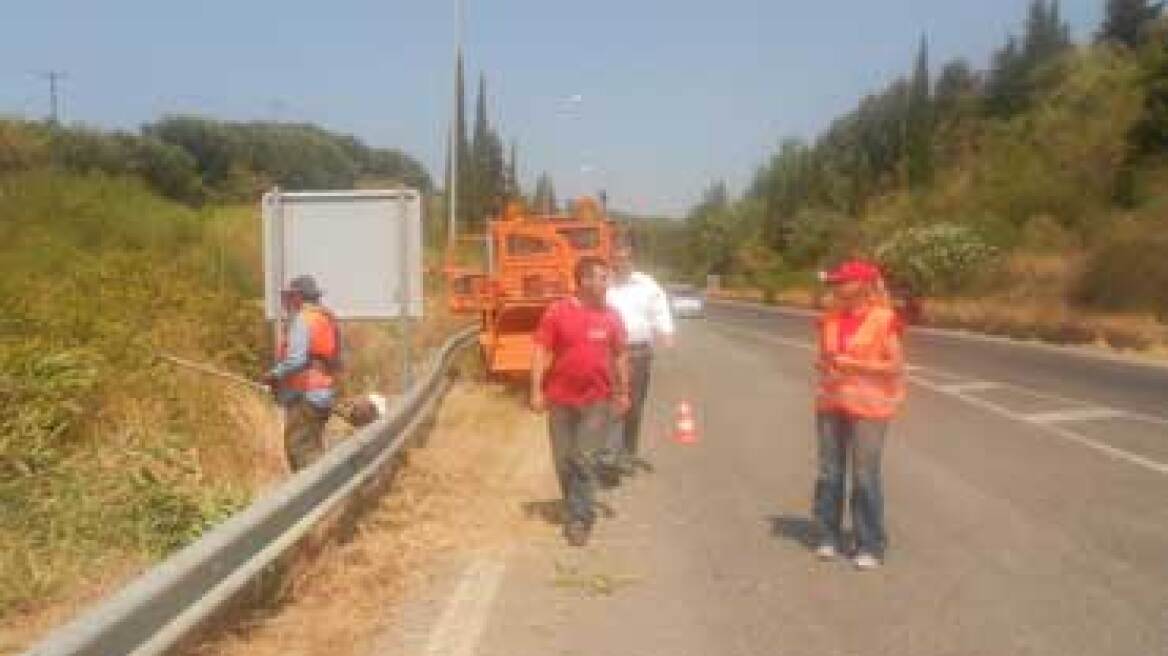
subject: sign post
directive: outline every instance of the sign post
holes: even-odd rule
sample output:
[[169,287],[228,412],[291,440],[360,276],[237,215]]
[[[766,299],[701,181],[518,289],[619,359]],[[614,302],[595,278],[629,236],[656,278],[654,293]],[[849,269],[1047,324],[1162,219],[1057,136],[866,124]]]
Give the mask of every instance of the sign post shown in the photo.
[[413,189],[287,192],[275,188],[262,199],[265,275],[265,313],[274,323],[278,339],[282,337],[282,311],[279,292],[293,277],[312,274],[324,291],[328,307],[342,320],[395,320],[400,322],[403,355],[402,372],[403,389],[410,383],[411,320],[422,317],[422,257],[421,194]]
[[401,264],[401,270],[398,285],[398,292],[400,312],[400,328],[402,343],[402,383],[401,387],[403,391],[409,388],[411,381],[411,368],[412,338],[409,311],[411,300],[408,283],[409,277],[409,260],[407,247],[409,226],[406,218],[407,214],[404,190],[399,196],[397,205],[399,229],[399,246],[398,257]]

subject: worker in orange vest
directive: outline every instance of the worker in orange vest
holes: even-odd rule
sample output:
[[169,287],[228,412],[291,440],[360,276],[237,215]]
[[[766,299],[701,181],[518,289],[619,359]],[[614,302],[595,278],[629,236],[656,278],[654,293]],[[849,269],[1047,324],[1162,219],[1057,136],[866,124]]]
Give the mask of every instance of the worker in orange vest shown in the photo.
[[856,259],[841,264],[824,277],[831,289],[830,305],[820,321],[817,367],[820,375],[816,404],[818,443],[818,476],[814,494],[814,514],[819,536],[818,557],[829,560],[840,554],[847,464],[850,452],[852,485],[850,504],[855,543],[854,564],[858,569],[875,569],[881,565],[886,544],[881,467],[883,445],[890,421],[895,416],[904,397],[904,359],[896,315],[879,296],[880,271],[873,265]]
[[278,363],[263,378],[271,386],[279,403],[287,409],[284,437],[286,455],[293,471],[300,470],[318,460],[324,451],[323,434],[335,400],[335,376],[339,367],[339,335],[338,324],[333,313],[320,304],[322,293],[314,277],[305,275],[294,278],[281,293],[282,305],[289,318],[286,332],[277,347]]

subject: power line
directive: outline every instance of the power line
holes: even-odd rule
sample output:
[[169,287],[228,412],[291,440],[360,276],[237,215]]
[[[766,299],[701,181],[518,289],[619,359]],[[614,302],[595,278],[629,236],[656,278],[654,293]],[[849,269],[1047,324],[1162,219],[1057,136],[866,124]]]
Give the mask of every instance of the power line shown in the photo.
[[49,123],[53,125],[58,125],[60,121],[59,81],[68,78],[67,72],[50,70],[39,74],[39,77],[48,80],[49,84],[50,106]]

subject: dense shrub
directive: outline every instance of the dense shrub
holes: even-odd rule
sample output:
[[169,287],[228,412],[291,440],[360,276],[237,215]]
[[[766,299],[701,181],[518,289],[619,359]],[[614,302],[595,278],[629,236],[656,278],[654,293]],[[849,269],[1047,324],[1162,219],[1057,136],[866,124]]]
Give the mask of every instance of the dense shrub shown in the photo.
[[1168,235],[1162,230],[1147,230],[1142,234],[1126,234],[1113,238],[1090,254],[1075,290],[1076,300],[1089,306],[1110,310],[1155,312],[1162,320],[1168,321]]
[[[239,427],[228,414],[238,393],[180,378],[158,361],[159,352],[173,352],[237,371],[257,371],[266,333],[259,311],[235,287],[219,286],[210,245],[205,213],[162,199],[133,177],[113,178],[100,174],[68,175],[46,169],[0,176],[0,545],[0,615],[25,601],[50,599],[57,588],[92,574],[91,564],[107,556],[148,559],[180,547],[247,499],[247,486],[227,466],[250,467],[251,444],[239,439]],[[212,457],[219,467],[202,467]]]
[[64,127],[0,119],[0,173],[27,171],[51,165],[66,172],[138,177],[164,197],[194,206],[209,201],[254,201],[259,193],[276,184],[291,189],[342,189],[372,182],[379,185],[403,183],[428,192],[433,184],[421,163],[400,150],[370,147],[351,136],[336,134],[312,125],[257,122],[249,123],[220,122],[196,117],[170,117],[145,127],[141,133],[111,132],[82,127]]
[[908,284],[920,292],[931,294],[949,294],[963,290],[978,274],[992,265],[998,252],[968,226],[949,223],[939,223],[931,225],[904,229],[877,247],[876,256],[894,277]]
[[192,116],[171,116],[146,126],[143,133],[164,142],[179,147],[191,156],[206,184],[221,198],[251,197],[261,188],[275,184],[291,189],[338,189],[354,187],[360,178],[368,176],[396,180],[427,191],[433,186],[423,166],[410,156],[398,150],[371,148],[353,137],[334,133],[312,125],[260,122],[249,123],[218,121]]

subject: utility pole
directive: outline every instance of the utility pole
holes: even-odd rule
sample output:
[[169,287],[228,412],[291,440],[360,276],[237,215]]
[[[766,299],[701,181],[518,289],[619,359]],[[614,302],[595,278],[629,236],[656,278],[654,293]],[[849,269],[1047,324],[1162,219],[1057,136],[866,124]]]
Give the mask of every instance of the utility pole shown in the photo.
[[[458,178],[461,143],[461,136],[458,132],[459,124],[458,117],[463,108],[456,106],[450,124],[450,187],[447,191],[449,216],[448,221],[448,253],[453,255],[455,249],[457,237],[456,218],[457,214]],[[454,0],[455,25],[454,30],[454,106],[461,101],[459,90],[460,79],[458,74],[459,62],[461,58],[462,24],[462,0]]]
[[50,113],[48,121],[52,125],[59,125],[60,114],[59,111],[59,87],[58,82],[66,78],[67,74],[62,71],[49,71],[39,74],[43,79],[47,79],[49,83],[50,101]]

